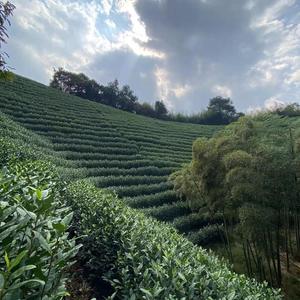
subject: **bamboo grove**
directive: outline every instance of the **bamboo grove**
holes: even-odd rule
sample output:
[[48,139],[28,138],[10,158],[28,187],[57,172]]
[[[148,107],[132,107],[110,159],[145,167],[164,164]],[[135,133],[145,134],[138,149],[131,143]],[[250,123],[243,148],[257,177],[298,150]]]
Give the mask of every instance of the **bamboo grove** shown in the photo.
[[244,117],[234,124],[230,125],[210,139],[201,138],[196,140],[193,145],[193,157],[192,162],[171,176],[171,180],[174,184],[177,194],[187,198],[191,207],[196,211],[206,209],[211,217],[221,213],[225,231],[223,242],[228,257],[233,264],[235,263],[234,249],[239,247],[243,253],[245,268],[249,276],[255,276],[261,280],[267,280],[274,286],[280,287],[285,273],[290,273],[295,261],[300,257],[300,200],[299,196],[300,166],[300,142],[299,119],[291,118],[284,118],[274,115],[262,114],[255,117]]

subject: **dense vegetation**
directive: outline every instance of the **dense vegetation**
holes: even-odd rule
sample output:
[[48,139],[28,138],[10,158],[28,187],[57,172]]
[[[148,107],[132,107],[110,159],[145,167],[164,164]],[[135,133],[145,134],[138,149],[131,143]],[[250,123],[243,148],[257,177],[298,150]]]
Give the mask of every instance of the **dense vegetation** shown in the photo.
[[[245,277],[234,274],[224,263],[179,235],[173,227],[160,223],[129,207],[126,203],[160,219],[170,222],[181,232],[191,232],[192,239],[206,241],[205,233],[212,231],[214,225],[220,231],[221,216],[216,214],[212,220],[209,215],[194,213],[185,201],[178,201],[167,178],[171,171],[178,168],[190,158],[189,148],[196,135],[209,136],[219,128],[171,123],[141,117],[123,112],[92,102],[87,102],[61,93],[17,76],[14,83],[1,83],[0,108],[6,115],[0,113],[1,156],[3,165],[10,166],[1,173],[11,175],[18,186],[22,180],[25,205],[49,199],[53,200],[53,205],[44,215],[45,219],[40,228],[44,238],[35,245],[42,255],[42,263],[36,262],[48,274],[47,263],[50,255],[53,259],[58,248],[53,239],[57,234],[61,242],[59,249],[66,255],[70,253],[63,245],[70,247],[73,242],[65,231],[70,218],[67,210],[56,210],[56,205],[71,207],[74,213],[74,220],[71,233],[79,238],[83,245],[76,259],[86,271],[85,275],[92,283],[105,277],[111,284],[115,297],[119,299],[176,299],[184,297],[191,299],[199,298],[208,299],[282,299],[278,292]],[[19,292],[28,294],[48,291],[59,298],[64,292],[64,277],[57,286],[56,270],[65,271],[71,260],[66,256],[66,263],[53,269],[50,283],[34,273],[34,263],[26,260],[21,267],[29,265],[22,277],[25,281]],[[122,201],[109,190],[114,190],[125,197]],[[37,214],[39,207],[32,206],[30,212]],[[5,266],[0,264],[2,274],[6,276]],[[13,252],[9,257],[12,262],[17,254]],[[10,205],[15,205],[17,197],[13,197]],[[18,257],[27,259],[27,251]],[[205,228],[201,234],[197,223]],[[24,247],[28,246],[29,239],[24,240]],[[57,182],[54,172],[61,176]],[[35,184],[31,190],[30,186],[33,179]],[[95,185],[108,189],[99,190]],[[10,199],[4,194],[4,202]],[[49,252],[44,239],[51,248]],[[85,177],[84,181],[73,181]],[[24,172],[28,175],[23,182]],[[32,179],[31,170],[36,175]],[[11,239],[6,246],[12,245]],[[128,175],[127,171],[137,175]],[[68,181],[66,186],[62,178]],[[34,233],[28,228],[28,234]]]
[[67,232],[73,215],[72,211],[66,206],[62,196],[63,187],[54,166],[47,162],[39,160],[43,155],[36,152],[25,140],[30,139],[30,135],[26,136],[23,130],[5,118],[1,118],[0,135],[0,251],[0,300],[21,299],[60,299],[68,294],[66,290],[67,273],[81,244],[75,245],[75,239],[70,239]]
[[283,277],[285,272],[289,273],[295,260],[300,258],[300,231],[299,168],[299,130],[300,120],[292,118],[283,118],[276,115],[263,114],[253,118],[245,117],[218,133],[212,139],[198,138],[193,145],[193,160],[181,170],[173,174],[171,178],[179,195],[185,196],[193,207],[205,207],[208,214],[213,217],[217,214],[222,214],[225,231],[224,244],[229,258],[234,264],[235,258],[232,248],[238,243],[243,252],[245,268],[250,277],[255,275],[261,280],[267,280],[274,286],[282,286]]
[[[184,204],[176,195],[173,190],[173,186],[168,180],[169,175],[191,159],[191,150],[192,142],[199,136],[209,137],[221,127],[215,126],[205,126],[162,121],[135,115],[90,101],[84,101],[77,97],[70,96],[32,81],[17,76],[14,82],[0,83],[0,110],[8,115],[14,120],[46,139],[49,144],[46,149],[53,152],[60,170],[65,179],[74,179],[87,178],[98,187],[107,188],[115,191],[130,206],[144,210],[148,214],[163,220],[168,213],[168,222],[176,221],[176,218],[185,216],[188,223],[191,209],[180,209]],[[186,230],[197,231],[200,227]]]
[[186,115],[179,113],[176,114],[168,112],[166,107],[162,101],[155,101],[153,106],[146,102],[142,103],[139,102],[137,97],[128,85],[119,88],[119,84],[117,80],[110,83],[106,86],[98,83],[88,77],[84,73],[76,74],[60,68],[54,71],[53,77],[50,83],[50,87],[58,89],[66,93],[86,99],[108,105],[116,108],[150,117],[166,120],[189,123],[212,125],[220,125],[228,124],[236,120],[243,114],[241,113],[237,113],[230,99],[228,98],[216,97],[211,99],[207,108],[205,111],[191,115]]
[[213,254],[195,246],[190,242],[181,236],[171,227],[146,217],[141,213],[130,208],[112,194],[105,191],[98,190],[92,185],[84,181],[79,181],[68,186],[67,193],[67,200],[77,213],[77,225],[82,234],[87,234],[89,239],[83,242],[86,252],[91,256],[80,258],[88,265],[90,276],[94,277],[98,274],[104,273],[106,279],[110,282],[114,289],[114,296],[118,299],[253,299],[272,300],[281,299],[280,293],[267,287],[266,283],[258,284],[254,281],[248,279],[243,275],[237,275],[230,271],[224,262],[215,258]]

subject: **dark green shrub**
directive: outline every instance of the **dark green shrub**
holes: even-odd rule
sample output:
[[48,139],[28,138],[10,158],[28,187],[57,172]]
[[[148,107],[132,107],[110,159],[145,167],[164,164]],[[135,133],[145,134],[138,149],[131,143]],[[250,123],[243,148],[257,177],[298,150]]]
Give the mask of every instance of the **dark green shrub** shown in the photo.
[[187,238],[195,244],[198,245],[203,246],[207,246],[207,245],[222,241],[222,235],[224,240],[225,236],[223,226],[217,225],[208,225],[194,232],[190,232],[187,236]]
[[186,216],[183,216],[178,218],[173,221],[173,226],[180,232],[188,232],[209,225],[209,224],[222,223],[222,216],[221,214],[217,214],[213,217],[210,216],[206,214],[193,213]]
[[[151,216],[161,221],[171,221],[176,218],[179,217],[187,215],[191,213],[191,211],[187,202],[181,201],[177,201],[177,202],[169,204],[165,204],[161,206],[154,207],[142,209],[141,210],[145,215]],[[167,191],[170,192],[174,192],[172,191]]]
[[176,195],[177,194],[173,191],[169,190],[170,191],[167,191],[155,194],[145,195],[138,196],[129,198],[124,198],[125,203],[131,207],[136,208],[144,208],[156,206],[160,206],[161,205],[175,202],[179,200]]

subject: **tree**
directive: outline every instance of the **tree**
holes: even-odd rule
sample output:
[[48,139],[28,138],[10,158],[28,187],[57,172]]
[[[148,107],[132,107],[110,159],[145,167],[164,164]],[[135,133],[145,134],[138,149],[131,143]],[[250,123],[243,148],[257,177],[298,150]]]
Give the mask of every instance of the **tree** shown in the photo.
[[135,111],[138,115],[139,114],[150,117],[155,117],[156,115],[154,109],[152,105],[146,102],[139,104],[141,103],[136,102],[135,105]]
[[154,107],[155,112],[157,116],[158,117],[162,118],[167,116],[168,112],[168,111],[163,101],[156,101]]
[[279,114],[280,115],[291,117],[296,116],[300,116],[300,104],[296,103],[293,103],[289,104],[280,108],[276,109],[275,113]]
[[218,96],[211,99],[210,98],[209,104],[207,108],[207,112],[208,124],[212,123],[215,124],[228,124],[236,120],[241,116],[244,114],[238,113],[237,114],[235,107],[234,107],[230,98],[225,98]]
[[6,43],[6,39],[8,38],[7,30],[6,26],[11,24],[9,20],[9,18],[12,14],[15,7],[12,3],[8,2],[4,3],[5,2],[0,1],[0,78],[4,78],[7,79],[11,78],[11,74],[8,70],[7,64],[5,59],[9,56],[6,52],[1,51],[2,45],[4,43]]
[[57,70],[54,69],[54,74],[52,79],[50,83],[50,87],[56,88],[64,92],[81,97],[86,99],[99,100],[101,93],[101,87],[96,81],[89,79],[84,73],[77,74],[67,71],[62,68],[60,68]]
[[118,98],[118,102],[116,107],[123,110],[127,111],[132,112],[135,110],[135,105],[138,100],[138,99],[134,94],[134,93],[129,86],[130,85],[124,85],[120,91],[119,90]]
[[112,82],[108,83],[108,85],[102,87],[102,95],[103,103],[110,106],[117,107],[119,100],[119,83],[117,79],[116,79]]
[[102,85],[91,79],[83,73],[78,74],[67,71],[62,68],[54,69],[53,77],[50,83],[51,87],[61,90],[61,91],[87,99],[105,104],[123,110],[159,119],[191,123],[211,125],[228,124],[236,120],[243,114],[241,113],[236,113],[234,106],[229,98],[216,97],[210,100],[207,110],[192,115],[176,114],[169,113],[163,101],[156,101],[153,106],[145,103],[140,104],[137,97],[129,85],[125,85],[121,88],[117,79],[111,82],[106,85]]

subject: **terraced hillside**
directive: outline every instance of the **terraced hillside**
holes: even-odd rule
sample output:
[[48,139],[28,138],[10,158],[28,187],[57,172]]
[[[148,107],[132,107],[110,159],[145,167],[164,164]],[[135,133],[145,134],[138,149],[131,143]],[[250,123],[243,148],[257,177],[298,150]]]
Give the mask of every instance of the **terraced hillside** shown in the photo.
[[69,179],[87,178],[98,187],[114,190],[129,206],[141,209],[161,220],[173,221],[185,229],[183,216],[191,213],[186,204],[177,199],[168,180],[169,174],[191,159],[191,149],[192,143],[197,137],[204,136],[209,137],[221,127],[167,122],[136,115],[76,97],[70,96],[30,80],[17,76],[12,83],[0,82],[0,111],[24,127],[33,131],[50,142],[52,150],[58,158],[58,164],[60,168],[64,168],[64,173],[68,174]]

